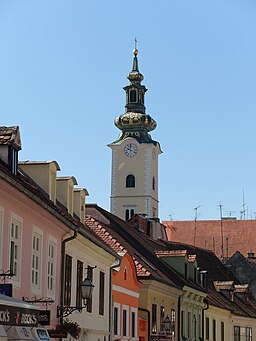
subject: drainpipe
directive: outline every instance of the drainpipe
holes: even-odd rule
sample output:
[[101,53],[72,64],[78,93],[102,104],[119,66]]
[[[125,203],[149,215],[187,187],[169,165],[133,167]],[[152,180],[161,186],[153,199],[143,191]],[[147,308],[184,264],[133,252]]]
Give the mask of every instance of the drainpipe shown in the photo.
[[[64,305],[64,295],[65,275],[65,259],[66,243],[76,238],[77,236],[77,230],[75,230],[73,235],[63,240],[61,246],[61,283],[60,302],[60,307],[63,307]],[[60,323],[61,325],[63,321],[63,317],[61,316],[60,316]]]
[[150,341],[150,311],[146,309],[139,307],[138,309],[147,313],[148,315],[148,340],[146,341]]
[[112,274],[114,269],[120,267],[121,262],[121,258],[118,258],[117,263],[116,263],[110,267],[110,271],[109,272],[110,276],[109,277],[109,341],[112,341],[113,337],[112,339],[113,334],[112,336],[113,331],[112,328],[113,308],[113,303],[112,286]]

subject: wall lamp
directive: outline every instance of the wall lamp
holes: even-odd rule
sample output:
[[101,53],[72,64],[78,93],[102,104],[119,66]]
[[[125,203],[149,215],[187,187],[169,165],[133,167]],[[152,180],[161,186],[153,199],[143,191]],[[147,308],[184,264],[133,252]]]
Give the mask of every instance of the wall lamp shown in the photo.
[[81,295],[84,305],[80,307],[70,307],[58,306],[57,309],[57,317],[60,317],[62,321],[63,318],[68,316],[75,311],[79,311],[80,312],[87,306],[86,301],[87,300],[91,298],[94,286],[91,279],[87,277],[80,285],[81,291]]
[[168,334],[170,334],[171,328],[171,321],[168,315],[167,315],[165,319],[164,319],[162,323],[164,327],[165,332]]

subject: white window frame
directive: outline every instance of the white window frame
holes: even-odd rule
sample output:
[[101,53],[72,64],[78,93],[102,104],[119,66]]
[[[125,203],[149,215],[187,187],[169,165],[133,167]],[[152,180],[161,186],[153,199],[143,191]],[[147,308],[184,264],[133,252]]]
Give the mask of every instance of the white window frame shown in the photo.
[[[121,335],[120,334],[120,319],[121,321],[120,316],[120,303],[114,303],[113,310],[113,334],[115,339],[119,339]],[[117,314],[117,334],[114,334],[114,308],[117,308],[118,313]]]
[[3,231],[4,215],[4,209],[1,205],[0,207],[0,268],[2,269],[3,250]]
[[[137,340],[138,338],[138,309],[134,307],[131,307],[130,310],[130,336],[131,340]],[[133,338],[132,333],[132,313],[135,313],[135,335]]]
[[[21,269],[22,249],[22,245],[23,225],[23,219],[19,216],[13,213],[11,213],[10,225],[9,236],[9,267],[11,264],[10,265],[11,257],[11,245],[12,241],[14,243],[14,247],[17,247],[16,252],[17,254],[15,258],[16,258],[16,262],[14,261],[16,264],[15,269],[13,269],[16,273],[15,272],[15,276],[12,277],[11,282],[13,282],[16,286],[20,287],[21,281]],[[19,228],[18,235],[13,236],[12,233],[12,224],[17,224],[15,225]]]
[[[43,239],[43,235],[42,231],[38,228],[34,226],[33,227],[32,239],[31,254],[31,285],[32,291],[37,293],[40,292],[42,286],[41,284],[42,264],[42,251]],[[34,242],[36,242],[36,246],[35,244]]]
[[[129,321],[129,306],[125,305],[122,305],[122,322],[121,335],[122,339],[129,339],[130,337],[129,332],[130,334]],[[123,335],[123,311],[126,311],[126,335]]]
[[[47,273],[46,280],[47,296],[53,299],[55,298],[56,290],[56,269],[57,249],[57,243],[56,239],[51,236],[50,235],[48,240],[47,247]],[[52,285],[52,290],[49,286],[49,281],[51,281]],[[49,249],[51,247],[52,250],[51,255]],[[50,274],[49,272],[50,269]]]

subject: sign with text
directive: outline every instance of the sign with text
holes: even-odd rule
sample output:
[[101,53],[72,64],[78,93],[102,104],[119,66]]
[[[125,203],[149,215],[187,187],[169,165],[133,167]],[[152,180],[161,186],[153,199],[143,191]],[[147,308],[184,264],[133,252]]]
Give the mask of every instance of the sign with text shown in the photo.
[[50,325],[50,315],[51,311],[49,310],[43,310],[39,312],[38,323],[41,325]]
[[4,325],[21,326],[26,326],[33,327],[38,325],[38,320],[39,312],[40,311],[27,308],[22,308],[0,304],[0,324]]

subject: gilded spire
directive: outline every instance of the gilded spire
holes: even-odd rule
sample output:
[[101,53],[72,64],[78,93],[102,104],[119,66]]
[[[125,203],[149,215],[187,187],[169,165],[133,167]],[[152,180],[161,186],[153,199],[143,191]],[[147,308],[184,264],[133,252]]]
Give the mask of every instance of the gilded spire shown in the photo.
[[126,103],[125,107],[126,111],[125,113],[115,118],[115,124],[122,132],[118,139],[114,142],[117,142],[125,138],[130,136],[136,138],[139,143],[155,143],[150,136],[149,132],[156,128],[156,123],[151,116],[146,114],[146,110],[144,101],[147,89],[141,82],[144,78],[142,74],[139,71],[137,54],[138,56],[137,41],[135,38],[135,48],[133,51],[134,58],[133,59],[133,65],[132,70],[127,77],[131,83],[124,87],[126,94]]
[[139,72],[138,63],[138,57],[137,59],[138,52],[138,48],[137,50],[136,45],[137,41],[135,37],[135,49],[133,51],[134,58],[133,59],[133,64],[132,71],[128,74],[127,78],[130,80],[131,84],[140,84],[140,82],[144,79],[143,75]]

